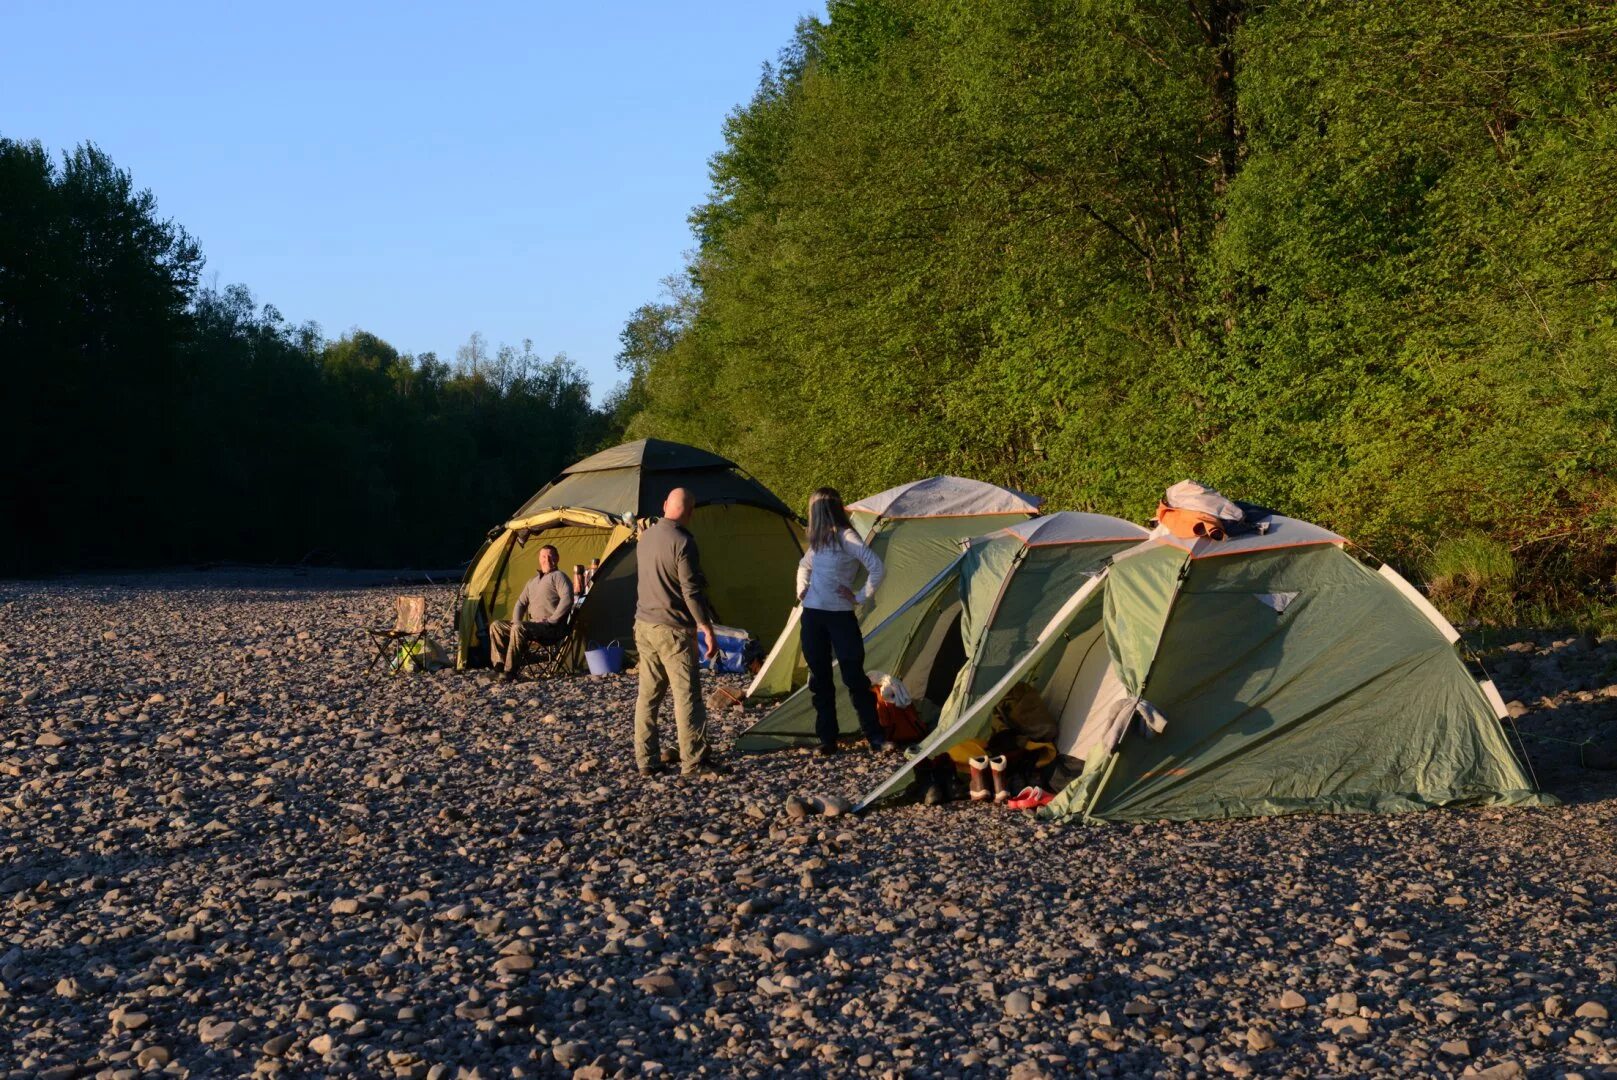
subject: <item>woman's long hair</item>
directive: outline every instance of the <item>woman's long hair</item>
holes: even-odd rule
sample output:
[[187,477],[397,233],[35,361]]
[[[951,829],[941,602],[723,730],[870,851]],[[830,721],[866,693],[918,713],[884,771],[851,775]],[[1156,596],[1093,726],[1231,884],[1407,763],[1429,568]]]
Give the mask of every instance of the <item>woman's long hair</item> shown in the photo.
[[830,546],[841,546],[843,531],[852,527],[841,496],[835,488],[821,487],[813,493],[809,502],[807,539],[811,550],[817,551]]

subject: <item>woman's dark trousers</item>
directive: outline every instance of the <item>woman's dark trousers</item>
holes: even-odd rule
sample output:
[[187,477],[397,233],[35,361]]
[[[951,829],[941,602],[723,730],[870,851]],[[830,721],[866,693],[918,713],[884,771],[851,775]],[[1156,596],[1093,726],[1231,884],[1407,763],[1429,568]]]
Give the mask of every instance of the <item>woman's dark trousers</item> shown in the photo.
[[839,667],[862,730],[872,746],[883,746],[885,738],[878,722],[874,696],[864,668],[864,644],[856,615],[850,611],[825,611],[813,608],[804,608],[800,624],[801,649],[809,672],[809,689],[816,712],[816,733],[822,746],[835,743],[838,733],[833,666],[833,658]]

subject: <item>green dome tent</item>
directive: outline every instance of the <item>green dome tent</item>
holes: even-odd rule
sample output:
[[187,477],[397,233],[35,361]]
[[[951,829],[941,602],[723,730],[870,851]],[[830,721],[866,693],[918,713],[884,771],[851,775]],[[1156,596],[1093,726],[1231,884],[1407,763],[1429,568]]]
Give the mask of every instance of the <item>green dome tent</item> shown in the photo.
[[[919,597],[934,595],[960,554],[962,540],[995,529],[1020,524],[1038,513],[1039,499],[1012,490],[969,479],[939,476],[897,487],[848,505],[852,526],[884,561],[886,574],[873,600],[859,616],[867,641],[867,668],[886,671],[887,653],[871,653],[873,629],[881,626],[884,643],[907,641],[923,624],[936,637],[920,646],[927,656],[959,654],[960,646],[959,622],[933,616]],[[789,696],[738,741],[737,748],[756,751],[814,742],[813,708],[805,688],[806,676],[799,644],[797,620],[801,609],[797,609],[747,692],[752,700]],[[857,731],[857,721],[849,708],[840,712],[844,735]]]
[[712,601],[721,620],[769,641],[779,634],[789,613],[795,564],[802,554],[802,529],[788,507],[770,491],[722,456],[682,444],[647,438],[602,451],[571,466],[527,501],[505,524],[494,529],[467,569],[458,604],[459,667],[485,662],[488,622],[508,618],[522,588],[534,573],[542,546],[556,545],[563,570],[602,559],[587,601],[578,609],[581,628],[576,640],[632,642],[637,570],[635,542],[641,528],[660,517],[665,496],[675,487],[689,488],[698,503],[690,527],[699,543]]
[[[993,709],[1018,682],[1034,687],[1059,723],[1058,751],[1083,763],[1083,773],[1040,813],[1051,819],[1208,819],[1309,811],[1394,812],[1438,806],[1543,803],[1504,732],[1505,709],[1492,683],[1471,673],[1456,645],[1459,635],[1414,588],[1388,566],[1374,571],[1345,551],[1343,538],[1311,524],[1275,515],[1266,519],[1267,530],[1218,541],[1160,536],[1114,556],[1110,566],[1069,593],[1051,617],[1026,629],[1017,655],[990,685],[963,681],[941,712],[939,726],[911,760],[860,801],[861,810],[901,790],[916,760],[990,733]],[[968,582],[963,594],[969,607],[977,602]]]

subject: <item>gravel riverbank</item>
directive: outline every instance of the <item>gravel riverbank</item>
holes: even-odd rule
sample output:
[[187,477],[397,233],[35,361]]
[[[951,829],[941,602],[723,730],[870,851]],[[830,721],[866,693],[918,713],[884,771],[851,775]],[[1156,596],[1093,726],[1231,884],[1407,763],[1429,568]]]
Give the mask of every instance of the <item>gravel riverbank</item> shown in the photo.
[[[782,810],[788,793],[857,795],[885,766],[862,751],[828,760],[793,752],[737,760],[734,775],[714,783],[638,779],[629,752],[632,676],[497,685],[484,674],[368,675],[359,625],[388,621],[391,593],[335,575],[236,571],[0,584],[0,1076],[287,1075],[441,1076],[610,1075],[1196,1075],[1617,1075],[1617,917],[1617,774],[1590,770],[1617,730],[1617,645],[1531,635],[1489,644],[1488,656],[1557,808],[1109,827],[1046,827],[1021,814],[965,804],[793,821]],[[721,748],[751,720],[733,712],[714,719]],[[454,589],[425,590],[442,620]]]

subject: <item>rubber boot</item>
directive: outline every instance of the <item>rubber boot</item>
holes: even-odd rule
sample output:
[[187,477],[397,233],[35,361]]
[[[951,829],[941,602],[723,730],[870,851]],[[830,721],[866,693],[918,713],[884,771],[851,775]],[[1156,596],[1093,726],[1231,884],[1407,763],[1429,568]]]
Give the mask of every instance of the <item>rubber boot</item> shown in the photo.
[[971,801],[985,801],[991,798],[992,794],[989,777],[990,766],[988,757],[984,755],[971,758],[969,762],[970,769],[969,796]]
[[993,798],[996,803],[1005,803],[1011,795],[1008,784],[1007,771],[1008,760],[1003,754],[990,759],[989,763],[993,784]]

